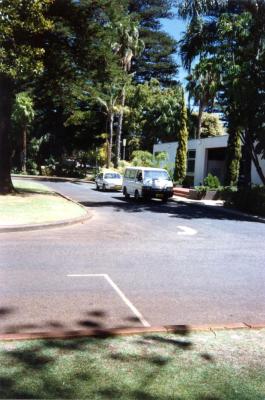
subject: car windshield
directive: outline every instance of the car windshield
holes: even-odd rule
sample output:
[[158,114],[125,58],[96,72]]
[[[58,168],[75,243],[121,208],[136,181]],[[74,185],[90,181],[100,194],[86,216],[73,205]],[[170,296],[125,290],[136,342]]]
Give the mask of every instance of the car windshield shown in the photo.
[[117,173],[106,173],[104,176],[105,179],[120,179],[121,177],[121,175]]
[[148,179],[155,180],[168,180],[169,178],[169,176],[167,172],[165,171],[155,171],[149,170],[151,171],[145,171],[144,174],[144,178],[148,180]]

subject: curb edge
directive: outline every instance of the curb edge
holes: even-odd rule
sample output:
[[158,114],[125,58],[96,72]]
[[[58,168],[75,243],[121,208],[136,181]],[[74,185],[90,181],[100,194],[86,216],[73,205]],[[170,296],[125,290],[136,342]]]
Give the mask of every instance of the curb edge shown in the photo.
[[144,327],[119,328],[103,329],[91,329],[71,331],[56,331],[44,332],[0,334],[0,341],[9,341],[32,340],[59,339],[63,340],[81,338],[87,338],[91,337],[98,338],[116,337],[155,333],[172,333],[185,335],[191,332],[217,331],[226,330],[240,330],[238,329],[254,330],[265,329],[265,323],[261,324],[235,323],[229,323],[227,324],[193,325],[172,325]]

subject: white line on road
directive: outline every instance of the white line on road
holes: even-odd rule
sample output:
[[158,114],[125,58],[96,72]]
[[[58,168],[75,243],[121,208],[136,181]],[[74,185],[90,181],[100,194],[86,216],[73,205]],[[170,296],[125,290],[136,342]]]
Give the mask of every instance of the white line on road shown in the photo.
[[182,231],[177,233],[179,235],[188,235],[192,236],[198,233],[197,232],[196,230],[189,227],[183,226],[178,226],[176,227]]
[[121,290],[113,281],[108,274],[68,274],[67,277],[104,277],[107,281],[120,297],[124,302],[131,310],[134,314],[146,328],[151,326],[138,310],[125,295]]

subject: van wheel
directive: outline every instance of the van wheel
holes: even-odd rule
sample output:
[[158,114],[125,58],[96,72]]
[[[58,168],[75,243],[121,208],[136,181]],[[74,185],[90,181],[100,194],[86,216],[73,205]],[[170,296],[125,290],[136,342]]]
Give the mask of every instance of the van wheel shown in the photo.
[[140,196],[138,190],[136,190],[134,195],[135,201],[139,201],[140,200]]
[[127,191],[126,187],[124,187],[123,190],[123,195],[124,195],[126,200],[129,200],[130,196]]

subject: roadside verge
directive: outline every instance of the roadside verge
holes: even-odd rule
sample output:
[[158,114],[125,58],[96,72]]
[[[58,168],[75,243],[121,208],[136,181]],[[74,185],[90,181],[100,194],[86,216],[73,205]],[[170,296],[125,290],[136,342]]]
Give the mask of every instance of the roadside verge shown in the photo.
[[186,334],[190,332],[211,332],[229,330],[240,330],[244,329],[249,330],[253,330],[265,329],[265,323],[261,324],[256,324],[244,322],[245,323],[233,323],[194,325],[169,325],[145,327],[137,327],[117,328],[101,329],[91,328],[80,330],[65,331],[63,330],[57,330],[46,332],[26,332],[6,333],[0,334],[0,341],[26,340],[53,339],[60,339],[64,340],[77,338],[96,337],[101,338],[121,336],[129,336],[133,335],[169,333],[178,334]]
[[44,185],[34,182],[25,181],[22,179],[14,180],[14,183],[17,193],[0,197],[0,232],[11,232],[36,230],[61,227],[82,222],[90,218],[93,214],[84,207],[70,198],[65,196],[58,192],[53,191]]

